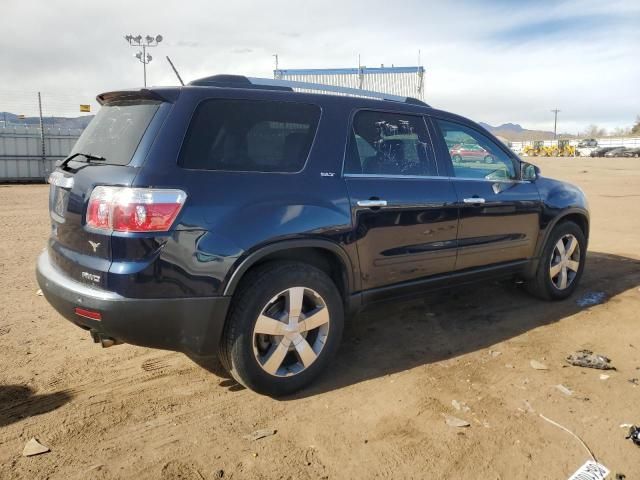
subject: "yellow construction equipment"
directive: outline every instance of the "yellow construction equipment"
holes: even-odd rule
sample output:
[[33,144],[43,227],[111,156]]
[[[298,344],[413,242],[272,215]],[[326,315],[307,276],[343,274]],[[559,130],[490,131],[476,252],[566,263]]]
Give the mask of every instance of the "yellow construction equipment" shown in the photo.
[[556,145],[545,146],[543,141],[534,141],[532,145],[525,146],[523,150],[523,154],[529,156],[540,156],[544,157],[563,156],[575,156],[576,152],[575,146],[569,145],[569,140],[558,140],[558,144]]
[[572,156],[576,156],[576,147],[569,144],[569,140],[558,140],[557,153],[556,155],[565,157]]
[[543,141],[534,141],[532,145],[526,145],[523,150],[523,154],[529,156],[545,156],[545,152],[546,152]]

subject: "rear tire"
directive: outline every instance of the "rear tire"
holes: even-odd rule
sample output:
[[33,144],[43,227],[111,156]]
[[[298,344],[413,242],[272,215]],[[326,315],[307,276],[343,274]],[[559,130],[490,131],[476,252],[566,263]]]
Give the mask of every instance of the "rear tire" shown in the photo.
[[586,240],[584,234],[578,225],[568,220],[556,226],[549,237],[541,255],[535,276],[526,283],[526,288],[532,295],[545,300],[562,300],[567,298],[575,291],[582,275],[586,257]]
[[342,298],[333,281],[322,271],[308,264],[288,262],[274,263],[266,264],[249,273],[242,282],[234,297],[223,335],[220,350],[221,361],[237,382],[254,391],[271,396],[281,396],[290,394],[306,386],[318,377],[334,357],[339,345],[343,331],[344,313]]

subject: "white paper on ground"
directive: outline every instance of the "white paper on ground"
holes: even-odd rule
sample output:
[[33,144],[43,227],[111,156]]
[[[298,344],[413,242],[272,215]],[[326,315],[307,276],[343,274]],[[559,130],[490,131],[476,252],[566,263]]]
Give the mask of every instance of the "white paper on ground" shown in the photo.
[[568,480],[601,480],[606,478],[610,472],[605,466],[595,462],[593,460],[589,460],[583,464]]

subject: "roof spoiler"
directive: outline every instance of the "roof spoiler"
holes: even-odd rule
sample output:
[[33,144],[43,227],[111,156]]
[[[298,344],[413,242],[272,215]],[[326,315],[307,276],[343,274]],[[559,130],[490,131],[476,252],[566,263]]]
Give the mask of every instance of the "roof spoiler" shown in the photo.
[[146,89],[136,89],[107,92],[100,94],[96,97],[97,102],[101,105],[107,104],[114,101],[141,100],[151,100],[172,103],[178,98],[180,92],[179,89],[173,88],[168,88],[166,89],[156,89],[152,90]]

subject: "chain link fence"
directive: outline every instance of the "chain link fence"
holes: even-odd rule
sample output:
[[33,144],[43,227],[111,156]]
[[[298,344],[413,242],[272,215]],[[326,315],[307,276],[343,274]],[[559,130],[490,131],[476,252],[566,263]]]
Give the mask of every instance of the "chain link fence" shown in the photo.
[[98,106],[94,99],[78,95],[0,89],[0,182],[38,182],[45,181],[57,161],[67,156],[83,130],[91,119]]

